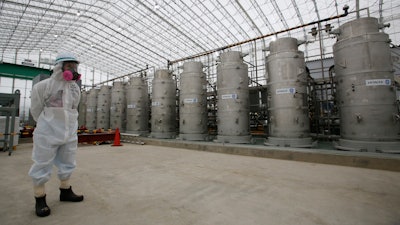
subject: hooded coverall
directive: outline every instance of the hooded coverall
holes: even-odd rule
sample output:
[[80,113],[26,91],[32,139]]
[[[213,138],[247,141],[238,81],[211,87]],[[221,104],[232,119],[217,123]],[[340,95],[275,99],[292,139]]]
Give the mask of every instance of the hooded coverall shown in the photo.
[[53,68],[53,73],[49,79],[43,80],[33,86],[31,97],[31,113],[35,121],[37,121],[37,125],[33,133],[33,146],[32,159],[34,163],[28,172],[31,177],[35,186],[43,185],[50,179],[53,163],[58,169],[58,177],[61,181],[69,179],[76,165],[75,157],[77,148],[78,136],[77,138],[78,118],[78,113],[77,109],[80,98],[80,92],[79,87],[75,81],[66,81],[62,75],[62,67],[63,63],[59,63]]

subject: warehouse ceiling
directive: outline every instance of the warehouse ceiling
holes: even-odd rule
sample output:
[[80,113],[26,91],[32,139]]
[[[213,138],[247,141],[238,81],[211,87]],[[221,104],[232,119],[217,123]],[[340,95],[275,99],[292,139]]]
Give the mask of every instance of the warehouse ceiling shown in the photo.
[[[168,61],[174,61],[259,37],[264,36],[316,21],[342,14],[344,5],[349,5],[349,12],[355,11],[357,5],[355,0],[258,0],[225,0],[221,1],[207,0],[159,0],[153,1],[133,0],[0,0],[0,39],[1,61],[16,61],[16,55],[48,55],[54,57],[57,52],[66,51],[74,52],[83,64],[99,69],[115,76],[119,76],[145,68],[147,65],[157,67],[166,67]],[[399,41],[400,0],[360,0],[361,17],[369,15],[379,18],[382,22],[391,23],[391,27],[385,29],[397,46]],[[289,36],[306,39],[310,37],[311,26],[280,33],[278,36]],[[356,13],[351,13],[346,18],[330,21],[334,27],[356,18]]]

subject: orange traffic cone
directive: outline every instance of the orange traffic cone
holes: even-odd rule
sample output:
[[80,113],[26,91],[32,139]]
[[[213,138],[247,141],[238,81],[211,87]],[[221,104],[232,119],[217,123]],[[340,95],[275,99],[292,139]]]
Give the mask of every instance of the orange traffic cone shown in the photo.
[[124,145],[120,144],[120,135],[119,128],[116,128],[114,142],[111,146],[122,146]]

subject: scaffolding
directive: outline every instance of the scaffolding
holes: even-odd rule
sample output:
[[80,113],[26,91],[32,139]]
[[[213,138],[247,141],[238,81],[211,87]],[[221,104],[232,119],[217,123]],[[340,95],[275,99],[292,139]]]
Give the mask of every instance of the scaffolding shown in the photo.
[[12,152],[14,144],[14,137],[18,137],[19,132],[15,132],[16,127],[15,126],[16,119],[19,115],[20,95],[20,91],[16,90],[13,94],[0,93],[0,115],[5,117],[5,123],[3,132],[0,129],[0,138],[4,137],[0,140],[3,144],[2,150],[5,152],[8,151],[10,156]]

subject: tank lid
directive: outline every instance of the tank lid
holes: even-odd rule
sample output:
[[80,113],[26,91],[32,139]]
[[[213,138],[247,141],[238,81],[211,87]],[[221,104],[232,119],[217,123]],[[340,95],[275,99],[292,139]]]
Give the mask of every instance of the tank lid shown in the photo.
[[222,62],[242,62],[243,60],[244,54],[242,52],[236,51],[231,51],[227,52],[224,52],[220,54],[219,59]]
[[365,17],[357,19],[348,22],[344,24],[339,27],[338,38],[338,40],[341,40],[350,38],[370,33],[375,33],[379,32],[379,28],[380,26],[377,18],[371,17]]
[[298,51],[298,40],[295,38],[287,37],[283,37],[271,42],[270,43],[269,49],[271,53],[277,52],[288,51]]
[[200,62],[192,61],[188,61],[183,64],[183,72],[202,72],[203,66],[204,65]]
[[168,79],[172,77],[170,71],[167,69],[159,69],[155,71],[154,79],[155,78]]

